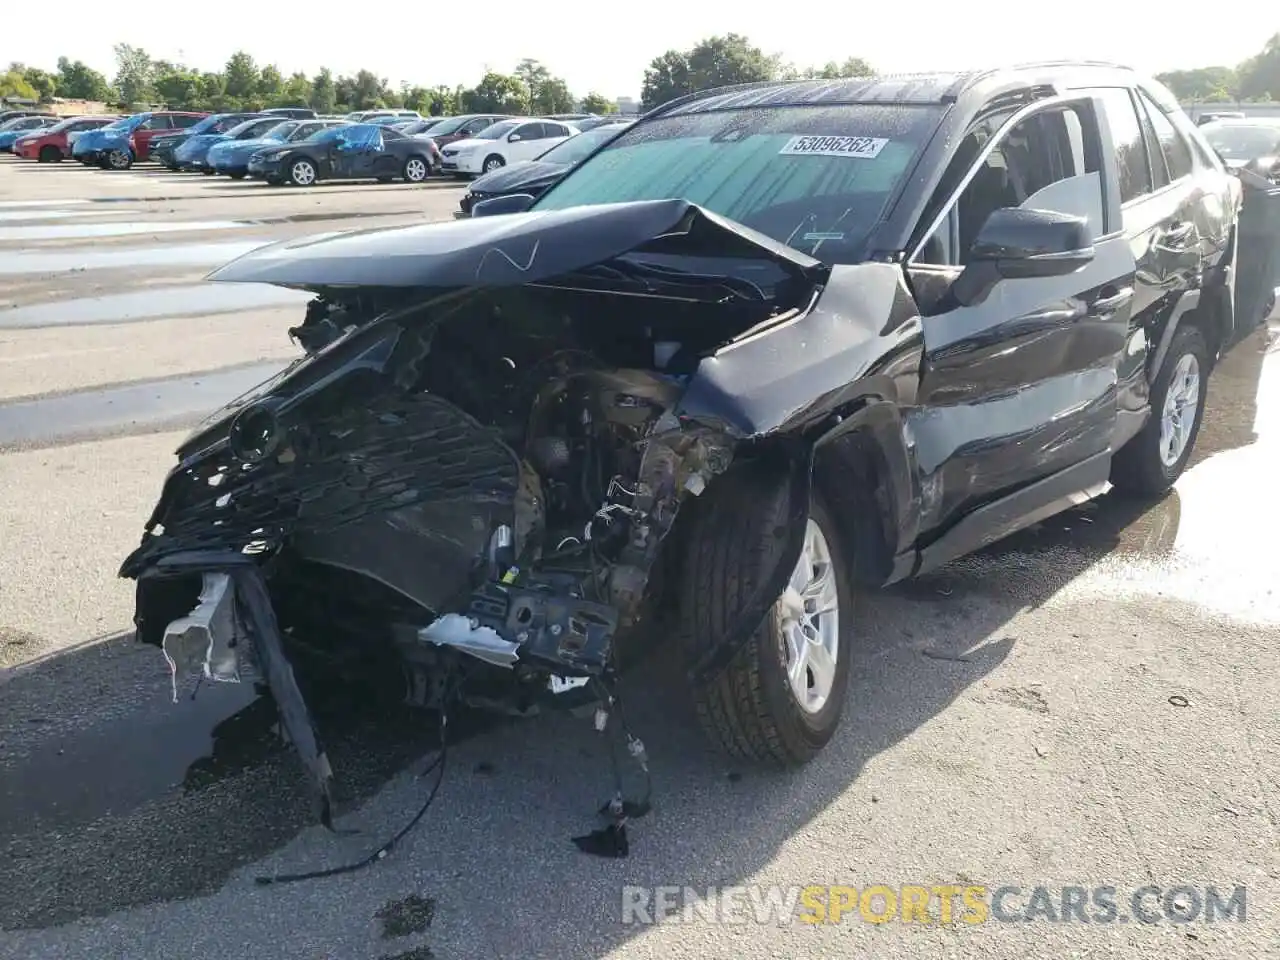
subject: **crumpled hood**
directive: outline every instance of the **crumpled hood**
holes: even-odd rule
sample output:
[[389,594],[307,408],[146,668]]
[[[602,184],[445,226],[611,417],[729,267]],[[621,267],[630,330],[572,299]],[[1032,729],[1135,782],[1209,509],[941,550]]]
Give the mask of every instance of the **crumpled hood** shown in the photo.
[[569,165],[534,161],[530,161],[503,167],[479,177],[470,184],[470,193],[505,193],[518,192],[521,187],[550,183],[564,175],[569,169]]
[[454,288],[477,286],[512,286],[545,280],[605,262],[654,241],[671,241],[676,251],[687,240],[686,250],[705,256],[768,258],[792,274],[814,279],[827,269],[819,261],[758,232],[679,198],[462,219],[402,227],[375,228],[318,238],[292,238],[251,251],[208,275],[212,281],[263,282],[310,290],[355,286]]

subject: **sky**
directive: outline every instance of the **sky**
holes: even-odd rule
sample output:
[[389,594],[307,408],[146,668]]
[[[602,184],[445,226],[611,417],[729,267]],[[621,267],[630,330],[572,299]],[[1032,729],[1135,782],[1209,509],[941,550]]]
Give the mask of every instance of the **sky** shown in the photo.
[[1280,3],[1242,0],[1229,5],[1230,19],[1211,29],[1201,14],[1169,15],[1175,8],[1118,0],[1076,0],[1056,16],[1053,4],[987,6],[926,0],[901,5],[873,4],[860,19],[851,0],[815,0],[789,8],[766,2],[745,4],[738,0],[645,0],[639,4],[561,0],[534,8],[504,0],[489,0],[476,16],[467,5],[425,5],[374,10],[366,17],[352,4],[298,6],[252,0],[222,0],[212,7],[137,0],[122,5],[63,0],[46,13],[40,4],[11,2],[0,26],[0,64],[16,61],[52,70],[59,56],[80,59],[112,78],[116,69],[112,48],[120,41],[144,48],[152,56],[207,70],[220,69],[232,52],[246,49],[260,64],[273,63],[285,74],[328,66],[338,75],[368,68],[397,85],[474,85],[488,68],[507,73],[525,56],[541,61],[579,96],[594,90],[610,97],[639,96],[645,65],[668,49],[687,49],[703,37],[730,32],[742,33],[762,49],[802,66],[859,55],[882,72],[961,69],[1040,59],[1081,58],[1120,62],[1148,72],[1239,62],[1259,51],[1271,35],[1280,31]]

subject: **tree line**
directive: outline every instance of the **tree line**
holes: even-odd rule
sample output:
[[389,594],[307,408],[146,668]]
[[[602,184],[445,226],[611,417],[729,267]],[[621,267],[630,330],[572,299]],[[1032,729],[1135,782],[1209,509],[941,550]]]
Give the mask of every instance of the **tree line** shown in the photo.
[[[99,101],[124,109],[159,103],[175,109],[223,111],[305,105],[327,114],[386,107],[414,109],[426,115],[483,112],[538,115],[576,111],[607,113],[617,109],[612,99],[594,91],[579,100],[563,80],[536,59],[525,58],[508,73],[488,71],[474,87],[402,84],[395,88],[373,71],[360,70],[351,76],[336,76],[327,67],[312,76],[297,72],[286,77],[274,64],[260,65],[245,51],[234,52],[221,71],[202,71],[169,61],[153,59],[141,48],[119,43],[115,48],[117,70],[112,80],[78,60],[60,58],[52,71],[13,62],[0,77],[0,95],[48,101],[55,97]],[[647,109],[688,93],[723,85],[779,79],[872,76],[876,70],[860,57],[801,67],[765,52],[740,34],[707,37],[687,50],[669,50],[653,59],[644,72],[641,99]],[[1180,100],[1230,102],[1280,100],[1280,37],[1278,33],[1253,57],[1234,67],[1216,66],[1173,71],[1157,75]]]
[[1213,66],[1167,72],[1156,76],[1183,102],[1253,102],[1280,101],[1280,33],[1271,37],[1258,54],[1235,66]]
[[537,115],[581,111],[604,114],[617,111],[614,101],[595,91],[578,100],[564,81],[535,59],[524,59],[508,74],[488,71],[475,87],[422,86],[405,83],[396,88],[370,70],[359,70],[352,76],[337,76],[325,67],[313,76],[298,72],[285,77],[275,65],[260,65],[245,51],[233,53],[221,71],[201,71],[178,63],[153,59],[144,49],[120,43],[115,48],[116,72],[112,80],[82,62],[60,57],[54,72],[14,62],[0,78],[0,96],[47,101],[57,98],[97,101],[126,110],[160,104],[172,109],[223,111],[253,110],[287,106],[309,106],[323,115],[379,108],[404,108],[435,116],[465,112],[487,112]]

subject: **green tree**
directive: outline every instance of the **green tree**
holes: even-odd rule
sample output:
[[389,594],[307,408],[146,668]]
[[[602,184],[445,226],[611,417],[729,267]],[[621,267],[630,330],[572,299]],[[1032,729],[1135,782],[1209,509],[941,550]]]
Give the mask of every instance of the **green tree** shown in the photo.
[[273,65],[266,65],[261,68],[256,86],[256,94],[263,102],[273,102],[280,97],[284,84],[284,80],[278,68]]
[[597,92],[590,92],[582,99],[581,108],[583,112],[602,115],[618,112],[616,102]]
[[670,50],[652,60],[645,71],[642,88],[642,102],[645,108],[653,108],[669,101],[693,92],[688,54],[677,50]]
[[465,93],[463,109],[474,113],[499,113],[526,114],[529,106],[528,89],[524,81],[517,76],[500,74],[492,71],[485,74],[480,83]]
[[460,88],[452,88],[443,85],[427,88],[427,108],[419,111],[434,116],[440,116],[457,114],[462,108],[463,92]]
[[23,77],[30,86],[36,90],[40,100],[46,102],[51,101],[57,93],[57,79],[55,75],[34,67],[29,67],[16,64],[12,66],[18,68]]
[[115,83],[121,102],[127,106],[148,102],[152,96],[153,62],[144,49],[125,44],[115,44],[114,51],[117,63],[117,71]]
[[570,112],[574,110],[576,100],[562,78],[552,77],[539,84],[538,88],[531,101],[531,112],[540,115],[545,115]]
[[539,93],[542,86],[552,79],[550,72],[545,66],[535,59],[525,58],[516,66],[513,74],[523,82],[527,91],[527,102],[532,110],[534,104],[538,103]]
[[229,58],[223,71],[226,95],[236,100],[244,100],[256,95],[261,77],[259,70],[252,56],[243,51],[237,51]]
[[304,106],[308,104],[312,89],[312,83],[305,73],[298,72],[293,74],[285,81],[278,94],[273,97],[270,102],[272,106]]
[[1156,79],[1165,85],[1181,101],[1215,101],[1220,102],[1233,100],[1240,80],[1233,68],[1217,66],[1173,71],[1157,75]]
[[309,102],[310,107],[321,114],[331,114],[335,111],[337,102],[335,84],[331,71],[327,68],[322,68],[312,81]]
[[107,80],[102,74],[90,68],[82,61],[71,61],[66,57],[60,57],[57,63],[57,83],[58,95],[70,99],[78,99],[103,102],[110,100],[113,95]]
[[410,86],[406,84],[402,92],[402,102],[405,109],[414,110],[425,116],[429,114],[431,103],[431,91],[421,86]]
[[1238,79],[1237,98],[1244,100],[1273,100],[1280,99],[1280,34],[1276,34],[1269,39],[1260,53],[1241,64],[1237,71]]
[[25,78],[20,70],[10,69],[0,77],[0,97],[13,97],[28,100],[37,100],[40,94]]
[[715,87],[775,79],[779,69],[777,58],[766,55],[761,49],[752,45],[746,37],[732,32],[723,36],[710,37],[699,42],[687,54],[689,73],[693,90],[698,91]]
[[156,97],[168,107],[177,109],[184,108],[188,109],[200,106],[202,102],[200,76],[199,72],[180,65],[160,61],[153,64],[153,79],[152,84]]

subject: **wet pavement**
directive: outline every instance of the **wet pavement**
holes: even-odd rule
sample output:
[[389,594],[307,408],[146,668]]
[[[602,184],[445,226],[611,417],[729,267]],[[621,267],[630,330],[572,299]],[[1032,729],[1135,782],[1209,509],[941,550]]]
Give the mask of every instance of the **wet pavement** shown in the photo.
[[[654,813],[631,826],[632,857],[614,862],[583,857],[568,840],[596,826],[592,811],[612,792],[606,746],[587,722],[564,714],[517,722],[455,717],[442,789],[420,825],[383,863],[354,874],[263,888],[254,878],[357,861],[403,826],[422,805],[432,780],[418,778],[439,740],[433,719],[400,706],[394,675],[351,686],[299,664],[341,784],[339,825],[360,833],[335,837],[312,825],[301,774],[269,704],[251,685],[207,687],[174,704],[163,657],[130,641],[131,587],[113,574],[136,541],[188,422],[289,359],[258,360],[297,315],[251,286],[207,296],[168,242],[141,235],[56,252],[88,269],[44,278],[4,267],[28,254],[0,241],[0,301],[0,378],[10,354],[27,369],[44,356],[48,375],[0,405],[0,751],[0,958],[405,958],[772,957],[1264,957],[1280,955],[1280,713],[1280,587],[1273,585],[1280,520],[1270,492],[1280,465],[1280,338],[1262,330],[1237,345],[1214,373],[1195,460],[1172,494],[1153,505],[1102,497],[911,584],[858,598],[860,644],[845,723],[826,753],[799,774],[769,774],[731,764],[700,737],[670,656],[659,656],[624,685],[628,714],[654,765]],[[620,923],[621,885],[956,883],[1248,886],[1247,923],[871,925],[850,914],[839,927],[693,923],[640,927]],[[162,370],[117,358],[93,368],[109,337],[155,357]],[[188,361],[166,345],[228,329]],[[264,242],[283,225],[231,230],[228,245]],[[444,191],[427,216],[447,218],[457,192]],[[246,204],[226,216],[262,221]],[[124,194],[143,173],[118,177]]]

